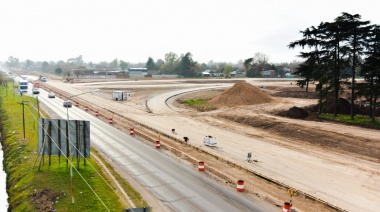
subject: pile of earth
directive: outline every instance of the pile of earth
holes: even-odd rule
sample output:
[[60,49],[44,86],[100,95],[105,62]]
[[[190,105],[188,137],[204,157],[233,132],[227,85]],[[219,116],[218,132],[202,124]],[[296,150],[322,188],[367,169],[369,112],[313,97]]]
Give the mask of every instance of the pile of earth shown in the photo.
[[284,116],[292,118],[301,119],[307,118],[309,114],[309,112],[308,112],[304,109],[297,107],[294,106],[288,110],[279,112],[278,115]]
[[258,88],[249,83],[245,82],[239,82],[237,83],[236,83],[230,88],[221,93],[210,100],[209,103],[219,106],[226,106],[230,107],[240,105],[249,105],[267,103],[271,102],[272,100],[269,95],[263,92]]

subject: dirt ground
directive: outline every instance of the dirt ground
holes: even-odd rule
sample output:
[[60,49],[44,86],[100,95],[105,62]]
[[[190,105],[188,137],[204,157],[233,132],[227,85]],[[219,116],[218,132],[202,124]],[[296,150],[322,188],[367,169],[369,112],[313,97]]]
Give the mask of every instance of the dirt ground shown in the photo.
[[[296,86],[294,82],[277,82],[272,85],[268,86],[268,82],[254,82],[261,90],[273,99],[270,103],[228,107],[218,106],[216,110],[201,112],[196,109],[181,104],[182,100],[200,98],[211,99],[225,91],[225,89],[216,89],[190,93],[178,96],[174,104],[181,111],[181,115],[193,118],[224,129],[234,127],[228,130],[237,130],[251,137],[260,139],[277,145],[291,148],[298,151],[316,155],[320,157],[327,157],[325,153],[331,153],[337,157],[341,154],[376,163],[380,163],[380,145],[378,134],[369,133],[364,129],[360,130],[344,125],[333,125],[327,122],[313,118],[293,119],[277,115],[282,111],[286,111],[293,107],[303,108],[317,103],[317,97],[314,92],[315,86],[311,85],[308,93]],[[209,166],[220,171],[224,175],[210,174],[210,176],[230,186],[234,186],[230,179],[236,179],[243,176],[251,181],[253,186],[247,188],[247,193],[258,196],[281,207],[281,201],[290,198],[286,190],[270,183],[242,170],[236,169],[231,166],[192,148],[167,139],[166,143],[194,157],[207,160]],[[158,81],[149,87],[141,86],[145,84],[153,84],[142,82],[126,88],[122,83],[111,86],[103,86],[98,96],[110,100],[112,91],[120,89],[127,90],[132,93],[133,98],[128,104],[122,103],[125,107],[129,107],[137,111],[149,112],[146,103],[149,98],[158,93],[162,93],[178,88],[174,87],[169,88],[160,85],[170,84],[170,82]],[[307,199],[299,197],[293,197],[299,211],[331,211],[331,209]],[[99,88],[100,84],[96,82],[70,86],[80,89],[84,88],[88,89]],[[189,162],[183,153],[167,152],[172,154],[185,162]],[[199,80],[183,81],[183,83],[194,84],[201,84],[207,82]],[[230,81],[220,80],[215,82],[228,82],[233,83],[240,82],[243,80],[236,80]],[[372,171],[376,175],[380,175],[380,171]],[[130,123],[126,123],[126,126],[118,126],[127,128]],[[314,122],[321,122],[318,127]],[[353,165],[347,163],[347,167]],[[357,167],[365,169],[367,167]]]

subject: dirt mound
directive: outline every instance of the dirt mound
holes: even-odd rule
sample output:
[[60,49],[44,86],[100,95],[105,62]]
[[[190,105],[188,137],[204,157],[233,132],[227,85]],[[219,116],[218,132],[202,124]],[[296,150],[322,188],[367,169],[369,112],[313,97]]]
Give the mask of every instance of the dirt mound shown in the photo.
[[256,104],[267,103],[271,102],[272,99],[258,88],[249,83],[245,82],[239,82],[234,84],[234,86],[229,89],[226,90],[209,101],[212,104],[220,106],[226,106],[230,107],[238,105],[251,105]]
[[307,118],[309,114],[307,111],[301,108],[297,107],[293,106],[295,107],[290,108],[289,110],[283,111],[279,113],[278,114],[278,115],[285,116],[287,117],[300,119]]

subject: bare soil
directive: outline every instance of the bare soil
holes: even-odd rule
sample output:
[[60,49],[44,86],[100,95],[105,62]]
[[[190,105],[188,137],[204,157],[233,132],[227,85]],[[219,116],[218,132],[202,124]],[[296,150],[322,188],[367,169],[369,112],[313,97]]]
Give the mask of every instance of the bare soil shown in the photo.
[[[298,119],[285,118],[291,114],[297,116],[305,112],[302,108],[317,104],[317,97],[314,85],[310,85],[310,92],[306,92],[294,84],[284,83],[279,86],[270,86],[262,85],[257,86],[262,93],[269,97],[272,101],[248,104],[231,104],[227,105],[219,104],[217,110],[201,112],[195,108],[190,108],[182,104],[182,100],[203,98],[209,100],[222,94],[225,90],[219,89],[189,93],[178,97],[175,105],[182,110],[182,115],[197,119],[228,130],[238,130],[251,137],[258,138],[267,142],[271,142],[297,150],[321,156],[327,152],[336,154],[338,158],[340,154],[346,155],[378,163],[380,162],[380,143],[378,137],[372,136],[365,132],[352,131],[344,125],[323,127],[329,122],[320,120],[311,114],[304,118]],[[221,177],[217,175],[211,176],[233,186],[231,181],[222,177],[231,175],[233,180],[241,176],[252,181],[253,187],[247,188],[248,193],[261,197],[276,204],[280,201],[288,198],[287,192],[282,189],[267,183],[257,183],[261,180],[241,170],[237,170],[215,159],[207,158],[208,164],[225,174]],[[174,88],[130,88],[133,98],[127,106],[146,111],[146,100],[155,94],[168,91]],[[331,210],[301,198],[294,197],[298,208],[304,211],[329,211]],[[165,143],[189,154],[193,157],[201,159],[209,156],[205,155],[200,151],[196,151],[188,146],[179,144],[168,139]],[[103,89],[99,95],[110,100],[110,94],[114,88]],[[181,158],[186,162],[190,160],[179,152],[172,153]],[[130,122],[120,123],[120,128],[129,128]],[[308,120],[321,122],[320,127],[313,124],[308,124]],[[207,83],[197,80],[187,80],[186,83]],[[287,113],[284,118],[276,114]],[[380,175],[380,172],[376,172],[372,174]],[[233,96],[239,95],[237,91]],[[226,82],[222,78],[220,81]],[[292,107],[294,111],[290,112]]]
[[50,212],[57,211],[56,207],[55,209],[54,207],[54,203],[59,200],[59,199],[62,194],[62,193],[54,191],[48,188],[47,188],[40,190],[33,193],[31,199],[31,203],[34,204],[37,210],[43,212]]

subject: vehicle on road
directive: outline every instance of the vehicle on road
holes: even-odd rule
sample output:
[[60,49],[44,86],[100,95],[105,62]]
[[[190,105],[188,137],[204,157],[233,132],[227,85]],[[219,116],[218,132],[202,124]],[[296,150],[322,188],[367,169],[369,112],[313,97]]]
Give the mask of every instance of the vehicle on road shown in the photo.
[[45,77],[40,77],[40,81],[42,82],[46,82],[47,80],[47,78]]
[[39,94],[40,93],[39,88],[35,88],[35,86],[32,91],[33,94]]
[[48,98],[55,98],[55,93],[54,92],[50,92],[48,95]]
[[72,102],[69,100],[65,100],[63,103],[64,108],[65,107],[70,107],[68,108],[72,107]]
[[28,80],[25,80],[23,79],[18,81],[19,85],[19,91],[23,93],[26,93],[28,90]]
[[39,90],[40,86],[39,82],[35,82],[33,85],[32,93],[34,94],[38,94],[41,92]]
[[203,141],[206,146],[215,147],[217,146],[217,140],[216,138],[211,136],[212,135],[207,135],[209,136],[205,136],[203,140]]

